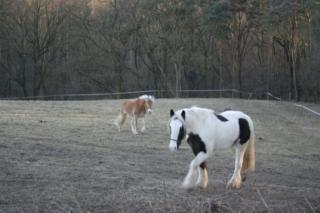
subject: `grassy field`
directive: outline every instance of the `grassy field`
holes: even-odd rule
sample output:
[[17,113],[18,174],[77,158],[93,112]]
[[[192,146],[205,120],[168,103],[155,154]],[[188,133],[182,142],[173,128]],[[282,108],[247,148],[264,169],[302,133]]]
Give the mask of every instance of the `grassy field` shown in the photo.
[[[83,101],[0,101],[0,213],[23,212],[180,212],[320,212],[320,118],[290,103],[282,102],[230,99],[158,99],[155,104],[153,113],[146,120],[147,129],[145,134],[133,135],[127,121],[122,132],[118,133],[112,123],[118,112],[122,100]],[[256,133],[256,150],[257,168],[239,190],[226,190],[226,182],[232,175],[234,164],[234,150],[218,152],[208,160],[209,184],[206,190],[197,189],[185,190],[181,188],[181,183],[188,170],[189,163],[193,158],[192,152],[184,141],[179,152],[171,153],[168,149],[169,138],[167,127],[170,108],[177,109],[194,105],[212,108],[218,112],[227,107],[243,111],[250,115],[254,121]],[[320,105],[308,105],[312,109],[320,111]]]

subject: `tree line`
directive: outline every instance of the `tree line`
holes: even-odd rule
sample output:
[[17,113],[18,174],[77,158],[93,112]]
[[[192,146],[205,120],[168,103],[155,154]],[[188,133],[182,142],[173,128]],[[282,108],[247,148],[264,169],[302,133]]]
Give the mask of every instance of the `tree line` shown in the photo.
[[[305,101],[320,101],[320,0],[0,0],[0,97],[23,97],[65,94],[120,92],[140,90],[157,90],[157,97],[181,97],[180,90],[232,89],[239,91],[253,92],[257,98],[265,98],[266,91],[288,100]],[[234,94],[241,97],[241,93]]]

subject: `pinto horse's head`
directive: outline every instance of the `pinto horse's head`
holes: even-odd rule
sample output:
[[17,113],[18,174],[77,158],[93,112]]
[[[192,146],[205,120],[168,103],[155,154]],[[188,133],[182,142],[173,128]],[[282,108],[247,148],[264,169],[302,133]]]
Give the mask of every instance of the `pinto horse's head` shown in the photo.
[[170,139],[169,148],[172,152],[180,148],[179,147],[182,141],[185,137],[186,135],[186,131],[184,126],[185,118],[186,118],[185,111],[183,110],[179,110],[178,112],[174,112],[171,108],[170,113],[169,127],[170,131]]

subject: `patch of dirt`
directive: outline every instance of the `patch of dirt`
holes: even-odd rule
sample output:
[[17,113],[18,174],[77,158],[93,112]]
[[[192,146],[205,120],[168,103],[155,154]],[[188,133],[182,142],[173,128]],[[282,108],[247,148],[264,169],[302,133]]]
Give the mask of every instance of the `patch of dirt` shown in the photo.
[[[88,101],[0,101],[0,212],[8,213],[13,212],[320,212],[320,206],[320,142],[320,118],[287,102],[228,99],[160,99],[155,101],[153,113],[146,120],[147,129],[145,134],[132,135],[128,120],[120,133],[114,128],[113,121],[117,115],[121,100]],[[218,152],[208,160],[209,184],[206,190],[197,189],[185,190],[181,188],[181,183],[193,158],[192,152],[184,141],[179,152],[171,153],[168,149],[169,138],[167,127],[170,109],[178,109],[195,105],[212,108],[219,112],[227,107],[245,112],[251,116],[255,124],[257,168],[239,190],[226,190],[226,183],[231,176],[234,168],[234,154],[232,150]],[[313,109],[319,109],[319,105],[312,105]]]

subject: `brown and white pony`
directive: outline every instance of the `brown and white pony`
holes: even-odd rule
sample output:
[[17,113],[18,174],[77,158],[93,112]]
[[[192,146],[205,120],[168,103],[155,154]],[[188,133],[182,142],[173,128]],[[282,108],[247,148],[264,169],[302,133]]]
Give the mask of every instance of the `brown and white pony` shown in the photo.
[[143,133],[145,130],[145,122],[144,118],[147,113],[151,113],[152,111],[152,105],[155,99],[154,96],[150,95],[143,95],[135,99],[133,99],[127,100],[123,102],[121,107],[120,112],[114,123],[118,128],[119,132],[121,131],[121,128],[125,121],[128,114],[131,118],[131,129],[133,134],[138,134],[137,128],[138,118],[142,118],[142,125],[141,132]]

